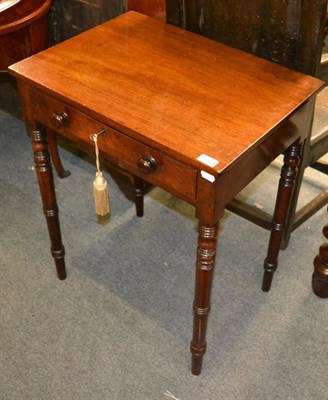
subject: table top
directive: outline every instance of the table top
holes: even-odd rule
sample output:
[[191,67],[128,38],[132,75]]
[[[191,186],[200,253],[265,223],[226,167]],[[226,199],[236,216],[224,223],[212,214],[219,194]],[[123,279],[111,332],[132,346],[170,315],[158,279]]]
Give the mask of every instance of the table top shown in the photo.
[[[268,135],[272,134],[280,123],[297,109],[323,85],[321,81],[216,42],[134,12],[129,12],[9,67],[11,72],[19,78],[29,82],[115,129],[155,147],[164,152],[200,169],[205,163],[212,173],[220,173],[262,141]],[[210,157],[202,161],[197,160],[202,155]],[[217,160],[210,167],[208,160]]]

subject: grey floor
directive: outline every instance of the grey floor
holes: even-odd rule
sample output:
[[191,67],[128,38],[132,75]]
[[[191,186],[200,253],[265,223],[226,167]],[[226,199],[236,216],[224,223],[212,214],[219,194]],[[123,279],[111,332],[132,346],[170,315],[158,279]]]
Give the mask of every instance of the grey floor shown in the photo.
[[[73,175],[64,180],[55,179],[63,234],[67,255],[68,278],[64,281],[57,280],[49,250],[49,243],[33,166],[29,140],[20,121],[0,112],[1,167],[0,182],[1,210],[0,217],[1,236],[0,245],[0,400],[46,399],[71,400],[115,399],[162,400],[172,398],[183,400],[203,399],[208,400],[327,400],[328,344],[328,301],[317,298],[311,291],[312,262],[323,239],[321,231],[327,217],[324,208],[295,231],[288,249],[281,253],[279,268],[274,279],[272,290],[267,294],[261,293],[262,264],[269,236],[268,232],[228,212],[224,215],[219,242],[219,252],[212,298],[212,308],[208,333],[208,346],[202,376],[191,376],[189,347],[192,325],[192,307],[195,251],[197,234],[193,208],[159,189],[153,189],[145,199],[145,217],[135,218],[131,187],[124,181],[107,175],[111,195],[112,215],[109,224],[99,224],[93,212],[92,185],[95,166],[62,149],[62,160]],[[270,212],[273,206],[279,172],[279,160],[262,174],[241,196]],[[327,186],[327,175],[308,169],[304,182],[300,201],[301,205]]]

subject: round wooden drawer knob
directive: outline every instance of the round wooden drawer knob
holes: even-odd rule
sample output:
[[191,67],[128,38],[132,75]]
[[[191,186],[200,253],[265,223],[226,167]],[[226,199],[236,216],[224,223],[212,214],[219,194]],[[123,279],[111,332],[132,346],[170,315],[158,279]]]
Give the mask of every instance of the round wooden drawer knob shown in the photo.
[[57,112],[51,115],[50,120],[52,124],[55,128],[62,128],[67,126],[69,121],[67,113],[63,112]]
[[149,174],[156,171],[157,167],[157,163],[154,157],[153,157],[149,155],[145,155],[137,161],[137,166],[140,171],[144,174]]

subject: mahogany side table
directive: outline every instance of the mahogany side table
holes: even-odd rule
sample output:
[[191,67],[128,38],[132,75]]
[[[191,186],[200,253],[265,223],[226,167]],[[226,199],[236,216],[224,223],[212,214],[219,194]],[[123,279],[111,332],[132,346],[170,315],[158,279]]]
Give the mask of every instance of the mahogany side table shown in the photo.
[[268,290],[275,270],[284,223],[293,187],[306,126],[312,122],[307,108],[312,96],[322,87],[322,82],[283,67],[134,12],[129,12],[110,21],[18,63],[10,67],[11,73],[17,77],[23,102],[26,122],[31,134],[36,169],[58,277],[63,280],[66,276],[63,247],[47,139],[47,127],[82,147],[94,151],[90,135],[107,130],[98,140],[101,156],[119,165],[136,177],[137,207],[138,215],[142,214],[141,181],[145,180],[166,190],[195,206],[196,215],[199,220],[199,235],[196,266],[193,338],[191,344],[193,374],[199,374],[206,349],[206,335],[217,242],[218,225],[226,204],[280,154],[285,153],[268,253],[265,263],[263,290]]

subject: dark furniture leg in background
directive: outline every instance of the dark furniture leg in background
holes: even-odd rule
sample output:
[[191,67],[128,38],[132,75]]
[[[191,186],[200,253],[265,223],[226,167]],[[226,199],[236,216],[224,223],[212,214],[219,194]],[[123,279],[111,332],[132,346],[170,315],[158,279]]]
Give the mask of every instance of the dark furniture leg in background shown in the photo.
[[142,217],[144,213],[144,182],[142,178],[135,176],[134,177],[134,181],[135,199],[136,214],[138,217]]
[[285,154],[284,160],[284,164],[282,168],[273,220],[267,256],[264,262],[264,273],[262,287],[262,291],[267,292],[270,290],[272,279],[278,263],[278,256],[281,244],[285,224],[295,184],[295,180],[297,176],[297,169],[299,162],[302,145],[298,141],[289,147]]
[[57,141],[57,136],[56,132],[50,129],[47,130],[48,143],[52,161],[54,166],[57,173],[60,178],[65,178],[69,176],[70,175],[70,171],[64,169],[59,156]]

